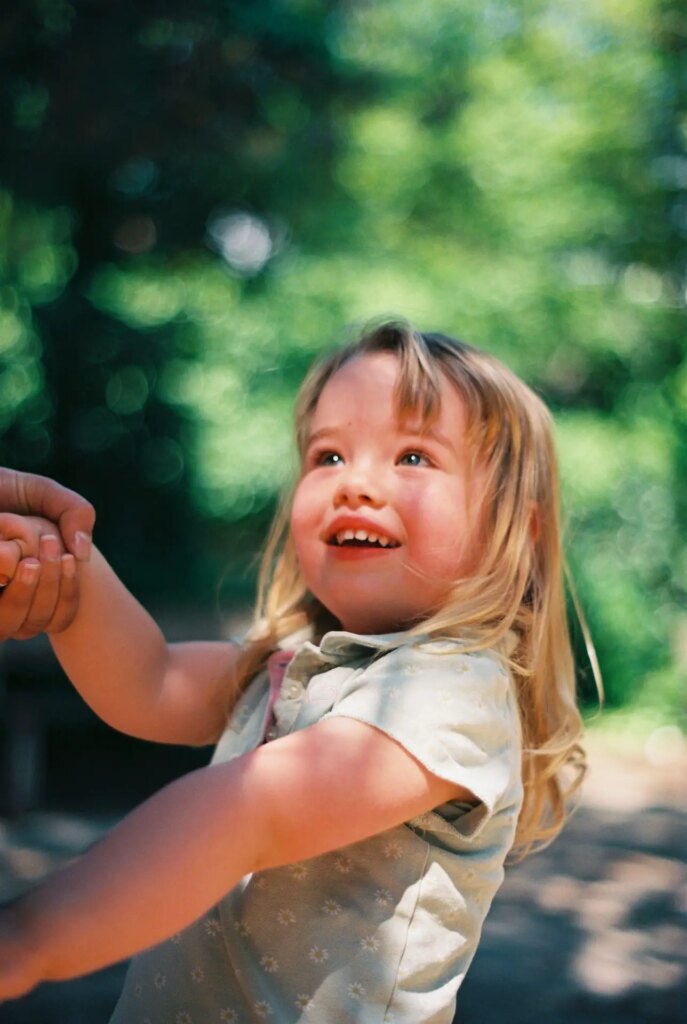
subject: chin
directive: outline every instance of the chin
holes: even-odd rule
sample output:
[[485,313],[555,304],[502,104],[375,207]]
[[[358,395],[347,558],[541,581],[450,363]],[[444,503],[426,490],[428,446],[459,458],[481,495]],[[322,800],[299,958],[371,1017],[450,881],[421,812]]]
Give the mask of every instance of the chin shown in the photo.
[[359,607],[352,614],[348,615],[343,612],[336,616],[342,624],[342,629],[357,634],[383,634],[403,631],[406,627],[402,621],[394,619],[380,619],[373,610],[368,616],[361,612]]

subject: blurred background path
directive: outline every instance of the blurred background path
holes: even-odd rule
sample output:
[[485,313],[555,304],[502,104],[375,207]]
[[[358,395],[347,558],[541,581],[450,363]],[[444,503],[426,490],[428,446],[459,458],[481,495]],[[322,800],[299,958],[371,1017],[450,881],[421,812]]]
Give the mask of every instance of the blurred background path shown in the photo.
[[[687,998],[687,814],[683,784],[687,774],[687,752],[666,732],[648,743],[637,741],[635,745],[593,737],[591,741],[591,769],[581,806],[560,838],[547,850],[512,868],[493,906],[478,953],[460,995],[456,1022],[469,1024],[587,1024],[684,1024]],[[33,813],[14,821],[0,820],[0,899],[8,898],[90,844],[117,819],[111,815]],[[126,968],[118,966],[81,980],[57,985],[45,985],[25,999],[0,1008],[2,1024],[105,1024],[116,999]]]

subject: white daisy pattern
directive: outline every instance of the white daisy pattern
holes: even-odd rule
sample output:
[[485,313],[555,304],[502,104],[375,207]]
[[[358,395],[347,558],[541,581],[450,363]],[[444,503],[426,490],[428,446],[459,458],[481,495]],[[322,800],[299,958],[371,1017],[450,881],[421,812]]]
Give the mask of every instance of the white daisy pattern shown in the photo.
[[347,874],[351,871],[353,863],[351,858],[347,856],[339,855],[334,858],[334,867],[336,871],[342,874]]
[[374,898],[377,905],[382,906],[387,906],[391,903],[392,895],[388,889],[383,888],[379,888],[375,890]]
[[359,941],[362,949],[369,952],[377,952],[380,947],[380,940],[374,936],[366,936]]
[[349,984],[347,988],[348,993],[351,998],[358,1000],[364,997],[366,993],[365,987],[360,982],[354,982]]
[[277,921],[280,925],[285,926],[295,923],[296,919],[295,913],[289,908],[283,908],[278,911],[276,917]]
[[329,957],[329,953],[327,949],[315,945],[309,950],[308,956],[311,961],[318,964],[325,963]]
[[238,1024],[239,1019],[238,1014],[233,1008],[222,1008],[219,1013],[219,1021],[223,1024]]
[[245,937],[251,934],[251,930],[249,925],[242,921],[234,921],[234,928],[238,933],[241,937]]
[[175,944],[179,944],[182,938],[181,933],[176,933],[170,937],[170,941]]
[[264,1000],[259,1000],[254,1004],[254,1008],[256,1015],[264,1019],[265,1018],[272,1015],[273,1011],[269,1004]]
[[221,924],[216,918],[207,918],[204,923],[205,930],[209,937],[214,937],[221,934],[222,929]]
[[175,1024],[194,1024],[193,1019],[190,1014],[186,1011],[181,1011],[176,1014],[175,1020]]
[[254,885],[257,889],[261,889],[261,890],[265,888],[267,884],[267,879],[262,875],[258,875],[260,876],[254,877]]
[[298,862],[290,866],[289,870],[292,877],[300,881],[306,878],[309,872],[309,868],[303,863]]
[[155,977],[154,982],[156,989],[161,990],[165,985],[167,980],[165,974],[161,972],[158,972]]
[[338,901],[332,898],[326,898],[322,906],[323,912],[329,916],[337,916],[342,913],[342,906]]
[[314,1003],[310,994],[304,993],[296,995],[295,1005],[298,1010],[307,1011],[314,1009]]
[[273,955],[266,954],[261,957],[260,964],[267,973],[276,973],[279,969],[279,964],[277,959]]
[[403,855],[403,851],[399,843],[396,840],[392,840],[384,845],[383,852],[385,859],[399,860]]
[[201,966],[196,965],[191,972],[191,975],[195,983],[199,984],[203,982],[205,978],[205,972]]

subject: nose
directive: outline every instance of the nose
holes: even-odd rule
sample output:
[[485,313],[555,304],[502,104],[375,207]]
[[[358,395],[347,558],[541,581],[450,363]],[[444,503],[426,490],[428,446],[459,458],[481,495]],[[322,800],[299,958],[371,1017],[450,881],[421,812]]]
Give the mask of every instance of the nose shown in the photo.
[[369,506],[375,508],[381,508],[385,503],[382,496],[380,482],[374,480],[371,468],[365,470],[360,466],[351,466],[350,464],[343,467],[338,480],[334,496],[334,504],[335,508],[344,507],[357,508],[361,506]]

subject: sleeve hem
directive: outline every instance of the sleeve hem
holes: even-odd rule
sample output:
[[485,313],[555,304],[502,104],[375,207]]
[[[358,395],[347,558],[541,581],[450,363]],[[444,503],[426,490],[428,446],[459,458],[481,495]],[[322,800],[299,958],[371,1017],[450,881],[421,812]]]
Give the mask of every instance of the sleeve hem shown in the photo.
[[[494,813],[495,799],[480,786],[478,791],[470,783],[469,770],[463,769],[453,760],[440,742],[435,738],[427,737],[427,742],[415,744],[409,741],[407,732],[394,728],[394,723],[387,724],[375,721],[361,713],[347,710],[339,710],[335,707],[324,715],[321,720],[336,717],[350,718],[371,726],[384,733],[397,742],[432,774],[462,787],[470,792],[478,802],[477,806],[484,805],[486,813],[480,824]],[[429,763],[425,750],[433,747],[440,755],[441,764]],[[416,722],[412,729],[419,731]]]

